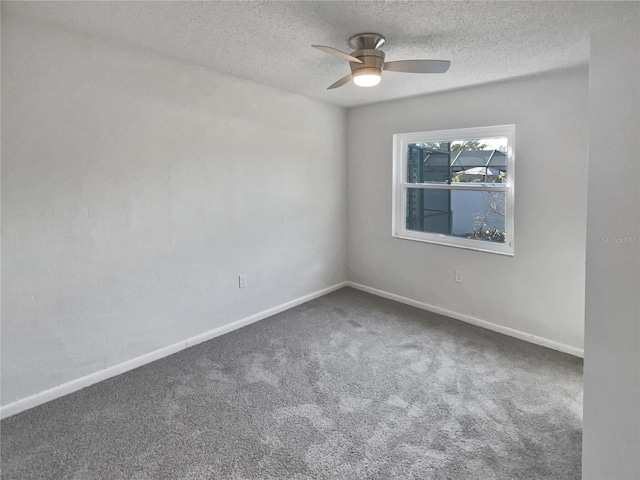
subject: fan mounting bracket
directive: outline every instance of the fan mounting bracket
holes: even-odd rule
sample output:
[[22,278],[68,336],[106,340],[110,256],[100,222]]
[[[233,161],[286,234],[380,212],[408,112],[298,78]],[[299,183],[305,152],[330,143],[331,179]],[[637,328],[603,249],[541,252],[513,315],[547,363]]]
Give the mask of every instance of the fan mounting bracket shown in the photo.
[[362,34],[357,34],[351,37],[348,42],[349,46],[354,50],[364,50],[377,49],[383,46],[385,42],[385,37],[379,34],[375,33],[360,33]]

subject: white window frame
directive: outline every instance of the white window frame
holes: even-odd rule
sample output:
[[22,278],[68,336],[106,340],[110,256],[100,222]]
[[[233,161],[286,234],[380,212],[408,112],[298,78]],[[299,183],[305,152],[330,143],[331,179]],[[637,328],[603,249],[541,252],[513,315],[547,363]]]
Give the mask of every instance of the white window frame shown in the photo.
[[[407,133],[393,135],[393,185],[392,236],[397,238],[437,244],[513,256],[514,252],[514,188],[515,166],[515,124],[494,126]],[[462,238],[448,235],[407,230],[405,225],[406,191],[410,188],[485,191],[505,192],[505,242],[501,243],[482,240]],[[409,144],[428,142],[436,142],[498,138],[507,137],[507,172],[505,182],[494,185],[466,183],[429,183],[419,184],[407,182],[407,153]]]

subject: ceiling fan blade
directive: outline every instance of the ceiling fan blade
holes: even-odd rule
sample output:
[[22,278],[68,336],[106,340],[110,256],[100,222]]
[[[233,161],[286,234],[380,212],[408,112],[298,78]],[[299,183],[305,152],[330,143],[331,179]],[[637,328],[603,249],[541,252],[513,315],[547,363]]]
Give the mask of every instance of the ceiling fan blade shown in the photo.
[[390,71],[412,73],[445,73],[449,68],[451,62],[446,60],[405,60],[403,61],[398,61],[386,62],[384,65],[384,70]]
[[327,90],[337,88],[349,82],[352,78],[352,74],[351,73],[335,82],[327,88]]
[[361,60],[348,54],[331,47],[319,45],[312,45],[312,47],[347,61],[357,63],[363,63]]

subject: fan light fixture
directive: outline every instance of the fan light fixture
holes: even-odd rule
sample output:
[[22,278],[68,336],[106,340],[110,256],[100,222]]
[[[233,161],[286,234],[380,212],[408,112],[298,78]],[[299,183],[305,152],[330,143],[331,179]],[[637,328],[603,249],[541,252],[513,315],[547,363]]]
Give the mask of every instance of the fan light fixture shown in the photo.
[[381,80],[380,72],[375,69],[363,68],[353,74],[353,81],[357,86],[362,87],[371,87],[375,86],[379,84]]

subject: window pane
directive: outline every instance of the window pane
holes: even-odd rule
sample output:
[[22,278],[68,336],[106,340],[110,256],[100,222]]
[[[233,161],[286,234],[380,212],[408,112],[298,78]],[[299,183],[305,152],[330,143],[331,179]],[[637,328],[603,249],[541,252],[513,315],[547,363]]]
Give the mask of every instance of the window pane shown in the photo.
[[458,237],[505,243],[505,192],[407,188],[406,193],[406,229],[421,232],[450,235]]
[[484,139],[480,138],[469,140],[456,140],[449,142],[426,142],[409,144],[407,148],[407,183],[483,183],[487,184],[502,183],[506,180],[507,166],[507,158],[506,153],[508,138],[494,138]]

